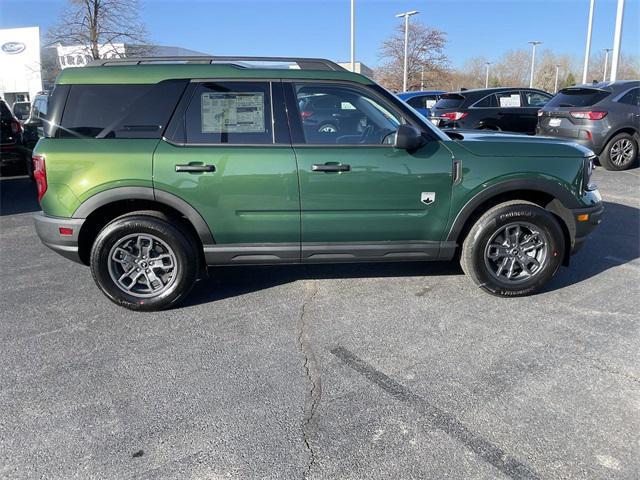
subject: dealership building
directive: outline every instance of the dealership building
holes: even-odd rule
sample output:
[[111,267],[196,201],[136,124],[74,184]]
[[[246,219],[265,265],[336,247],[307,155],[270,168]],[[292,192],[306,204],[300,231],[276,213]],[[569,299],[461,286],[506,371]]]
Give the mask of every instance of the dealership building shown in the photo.
[[10,105],[17,101],[29,100],[34,98],[37,93],[42,90],[41,64],[40,49],[40,29],[36,27],[0,29],[0,95]]

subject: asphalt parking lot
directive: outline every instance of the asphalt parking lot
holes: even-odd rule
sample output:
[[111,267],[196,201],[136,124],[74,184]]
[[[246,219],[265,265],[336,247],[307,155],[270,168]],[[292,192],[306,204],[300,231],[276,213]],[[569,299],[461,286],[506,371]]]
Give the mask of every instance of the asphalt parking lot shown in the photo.
[[598,169],[595,174],[607,207],[604,222],[568,268],[562,269],[545,292],[530,298],[498,299],[478,291],[455,264],[428,263],[259,268],[241,267],[211,270],[211,279],[199,283],[184,306],[164,313],[133,313],[111,304],[94,286],[89,270],[50,252],[36,237],[30,214],[37,209],[32,185],[25,179],[0,179],[0,296],[0,478],[95,479],[232,478],[397,479],[636,479],[640,477],[640,238],[640,169],[615,173]]

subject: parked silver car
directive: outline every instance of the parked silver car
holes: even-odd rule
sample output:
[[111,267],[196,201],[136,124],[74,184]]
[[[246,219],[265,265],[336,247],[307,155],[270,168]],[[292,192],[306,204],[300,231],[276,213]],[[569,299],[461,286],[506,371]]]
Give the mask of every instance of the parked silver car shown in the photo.
[[618,81],[579,85],[560,90],[538,113],[538,123],[536,134],[542,135],[569,138],[593,150],[599,157],[601,165],[609,170],[625,170],[637,164],[640,139],[640,81]]

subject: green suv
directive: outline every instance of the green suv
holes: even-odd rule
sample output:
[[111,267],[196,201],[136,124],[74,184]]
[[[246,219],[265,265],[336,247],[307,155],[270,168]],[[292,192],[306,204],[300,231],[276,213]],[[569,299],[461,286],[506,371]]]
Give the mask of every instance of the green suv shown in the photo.
[[463,269],[480,288],[499,296],[529,295],[542,287],[581,245],[600,220],[603,209],[599,193],[590,181],[595,156],[589,149],[567,141],[483,132],[441,132],[399,99],[364,76],[352,73],[327,60],[242,57],[194,57],[100,60],[87,67],[63,70],[49,99],[45,135],[34,149],[33,164],[42,211],[34,217],[39,238],[49,247],[68,258],[89,265],[98,287],[115,303],[134,310],[155,310],[170,307],[185,297],[196,280],[207,273],[206,266],[225,265],[446,260],[459,256]]

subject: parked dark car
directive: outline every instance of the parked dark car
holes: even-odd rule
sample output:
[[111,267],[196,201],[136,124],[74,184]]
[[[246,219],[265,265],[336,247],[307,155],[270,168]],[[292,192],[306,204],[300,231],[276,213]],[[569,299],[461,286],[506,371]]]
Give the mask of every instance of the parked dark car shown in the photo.
[[438,90],[429,90],[427,91],[415,91],[399,93],[397,96],[408,104],[425,117],[431,117],[431,109],[440,98],[447,92]]
[[537,133],[541,135],[568,138],[588,147],[598,155],[601,165],[610,170],[622,170],[630,168],[637,163],[640,140],[640,81],[618,81],[574,86],[562,90],[539,112]]
[[432,109],[432,123],[441,128],[482,129],[500,131],[520,132],[534,135],[537,124],[537,113],[553,96],[542,90],[523,88],[500,87],[496,88],[463,90],[444,94]]
[[24,144],[23,131],[23,126],[13,113],[6,102],[0,98],[0,166],[3,172],[11,168],[11,173],[24,173],[24,171],[30,164],[30,155]]
[[310,138],[320,137],[349,135],[359,135],[364,131],[366,120],[356,107],[344,99],[331,94],[306,94],[302,90],[299,97],[298,103],[305,133]]
[[35,146],[39,138],[44,137],[43,121],[46,117],[50,91],[42,91],[35,96],[28,118],[24,123],[24,141],[28,149],[32,150]]
[[27,101],[21,101],[19,102],[15,102],[12,109],[15,116],[21,121],[25,121],[29,116],[30,111],[31,107],[31,103]]

